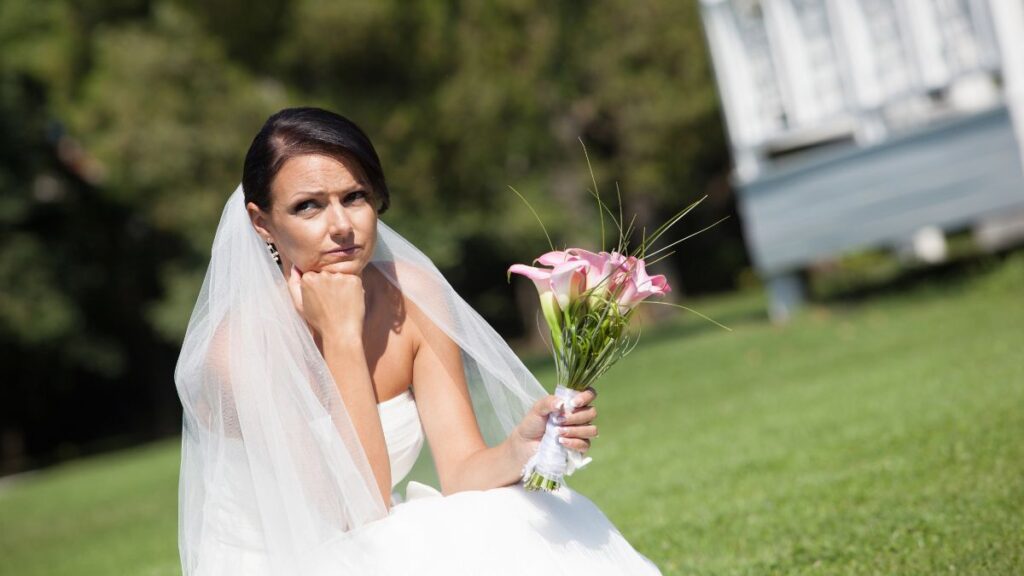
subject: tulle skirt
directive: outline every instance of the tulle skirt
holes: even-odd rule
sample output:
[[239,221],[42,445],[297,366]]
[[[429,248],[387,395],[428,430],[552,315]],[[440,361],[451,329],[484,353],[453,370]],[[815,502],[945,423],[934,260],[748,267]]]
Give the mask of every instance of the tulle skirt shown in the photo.
[[366,573],[389,575],[426,574],[463,575],[583,574],[592,575],[644,575],[661,573],[649,560],[634,549],[600,510],[586,497],[566,487],[555,493],[527,492],[520,485],[483,491],[469,491],[443,497],[432,488],[412,481],[407,491],[408,500],[393,507],[388,517],[355,530],[338,548],[372,552],[374,568]]
[[[554,493],[526,492],[520,485],[483,491],[466,491],[445,497],[431,487],[411,481],[407,490],[407,500],[394,506],[387,517],[360,527],[319,548],[295,574],[323,576],[356,574],[389,576],[426,575],[546,575],[550,574],[623,575],[657,575],[661,573],[653,563],[634,549],[596,505],[579,493],[565,487]],[[238,539],[231,541],[220,540],[205,549],[201,574],[261,576],[274,576],[260,551]]]

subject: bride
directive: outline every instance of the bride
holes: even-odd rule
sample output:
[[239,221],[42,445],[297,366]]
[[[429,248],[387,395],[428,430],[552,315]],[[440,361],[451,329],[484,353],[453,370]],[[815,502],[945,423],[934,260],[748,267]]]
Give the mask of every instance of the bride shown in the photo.
[[[210,263],[178,360],[174,379],[184,409],[179,508],[179,545],[184,575],[549,574],[659,574],[654,564],[634,550],[592,501],[565,486],[555,493],[525,492],[520,483],[524,466],[537,450],[549,413],[558,413],[564,443],[578,466],[596,434],[593,389],[580,394],[568,407],[546,392],[492,328],[458,296],[426,256],[378,219],[391,202],[378,157],[366,135],[346,118],[318,108],[294,108],[273,114],[253,140],[245,160],[241,185],[227,201],[213,245]],[[425,442],[429,446],[441,490],[410,481],[404,496],[393,490],[412,470]]]

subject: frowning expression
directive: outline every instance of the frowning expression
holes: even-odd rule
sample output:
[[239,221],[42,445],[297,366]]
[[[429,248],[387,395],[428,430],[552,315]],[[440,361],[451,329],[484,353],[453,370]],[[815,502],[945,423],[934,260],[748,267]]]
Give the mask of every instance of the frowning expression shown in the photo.
[[302,272],[319,271],[360,274],[371,259],[375,245],[377,222],[377,200],[357,162],[316,154],[292,157],[284,163],[271,184],[271,206],[265,211],[249,201],[247,208],[254,226],[263,239],[274,243],[281,257],[282,270],[287,274],[293,264]]

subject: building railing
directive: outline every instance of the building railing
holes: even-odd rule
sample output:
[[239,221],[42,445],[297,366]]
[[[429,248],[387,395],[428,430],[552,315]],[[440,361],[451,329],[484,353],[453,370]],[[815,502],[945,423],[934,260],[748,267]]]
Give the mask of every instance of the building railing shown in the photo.
[[849,140],[867,146],[895,133],[953,115],[969,114],[1002,105],[1005,80],[997,19],[1005,8],[1006,0],[702,0],[702,11],[735,158],[735,170],[740,183],[753,181],[773,158],[791,151],[839,140]]

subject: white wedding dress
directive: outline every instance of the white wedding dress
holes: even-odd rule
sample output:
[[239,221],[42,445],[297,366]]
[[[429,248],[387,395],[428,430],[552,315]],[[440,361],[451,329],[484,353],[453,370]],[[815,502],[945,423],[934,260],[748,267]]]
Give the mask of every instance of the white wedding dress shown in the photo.
[[[647,558],[635,551],[606,517],[590,500],[565,486],[556,493],[527,492],[519,485],[482,491],[466,491],[444,497],[432,487],[410,481],[404,500],[393,494],[395,504],[385,518],[364,525],[319,548],[299,574],[353,573],[371,575],[510,575],[531,574],[644,575],[661,573]],[[253,487],[246,469],[225,470],[210,489],[203,531],[200,575],[271,576],[259,521],[246,499],[253,499]],[[394,488],[410,472],[424,444],[424,433],[411,390],[378,405],[389,453]],[[228,449],[244,450],[240,440]]]

